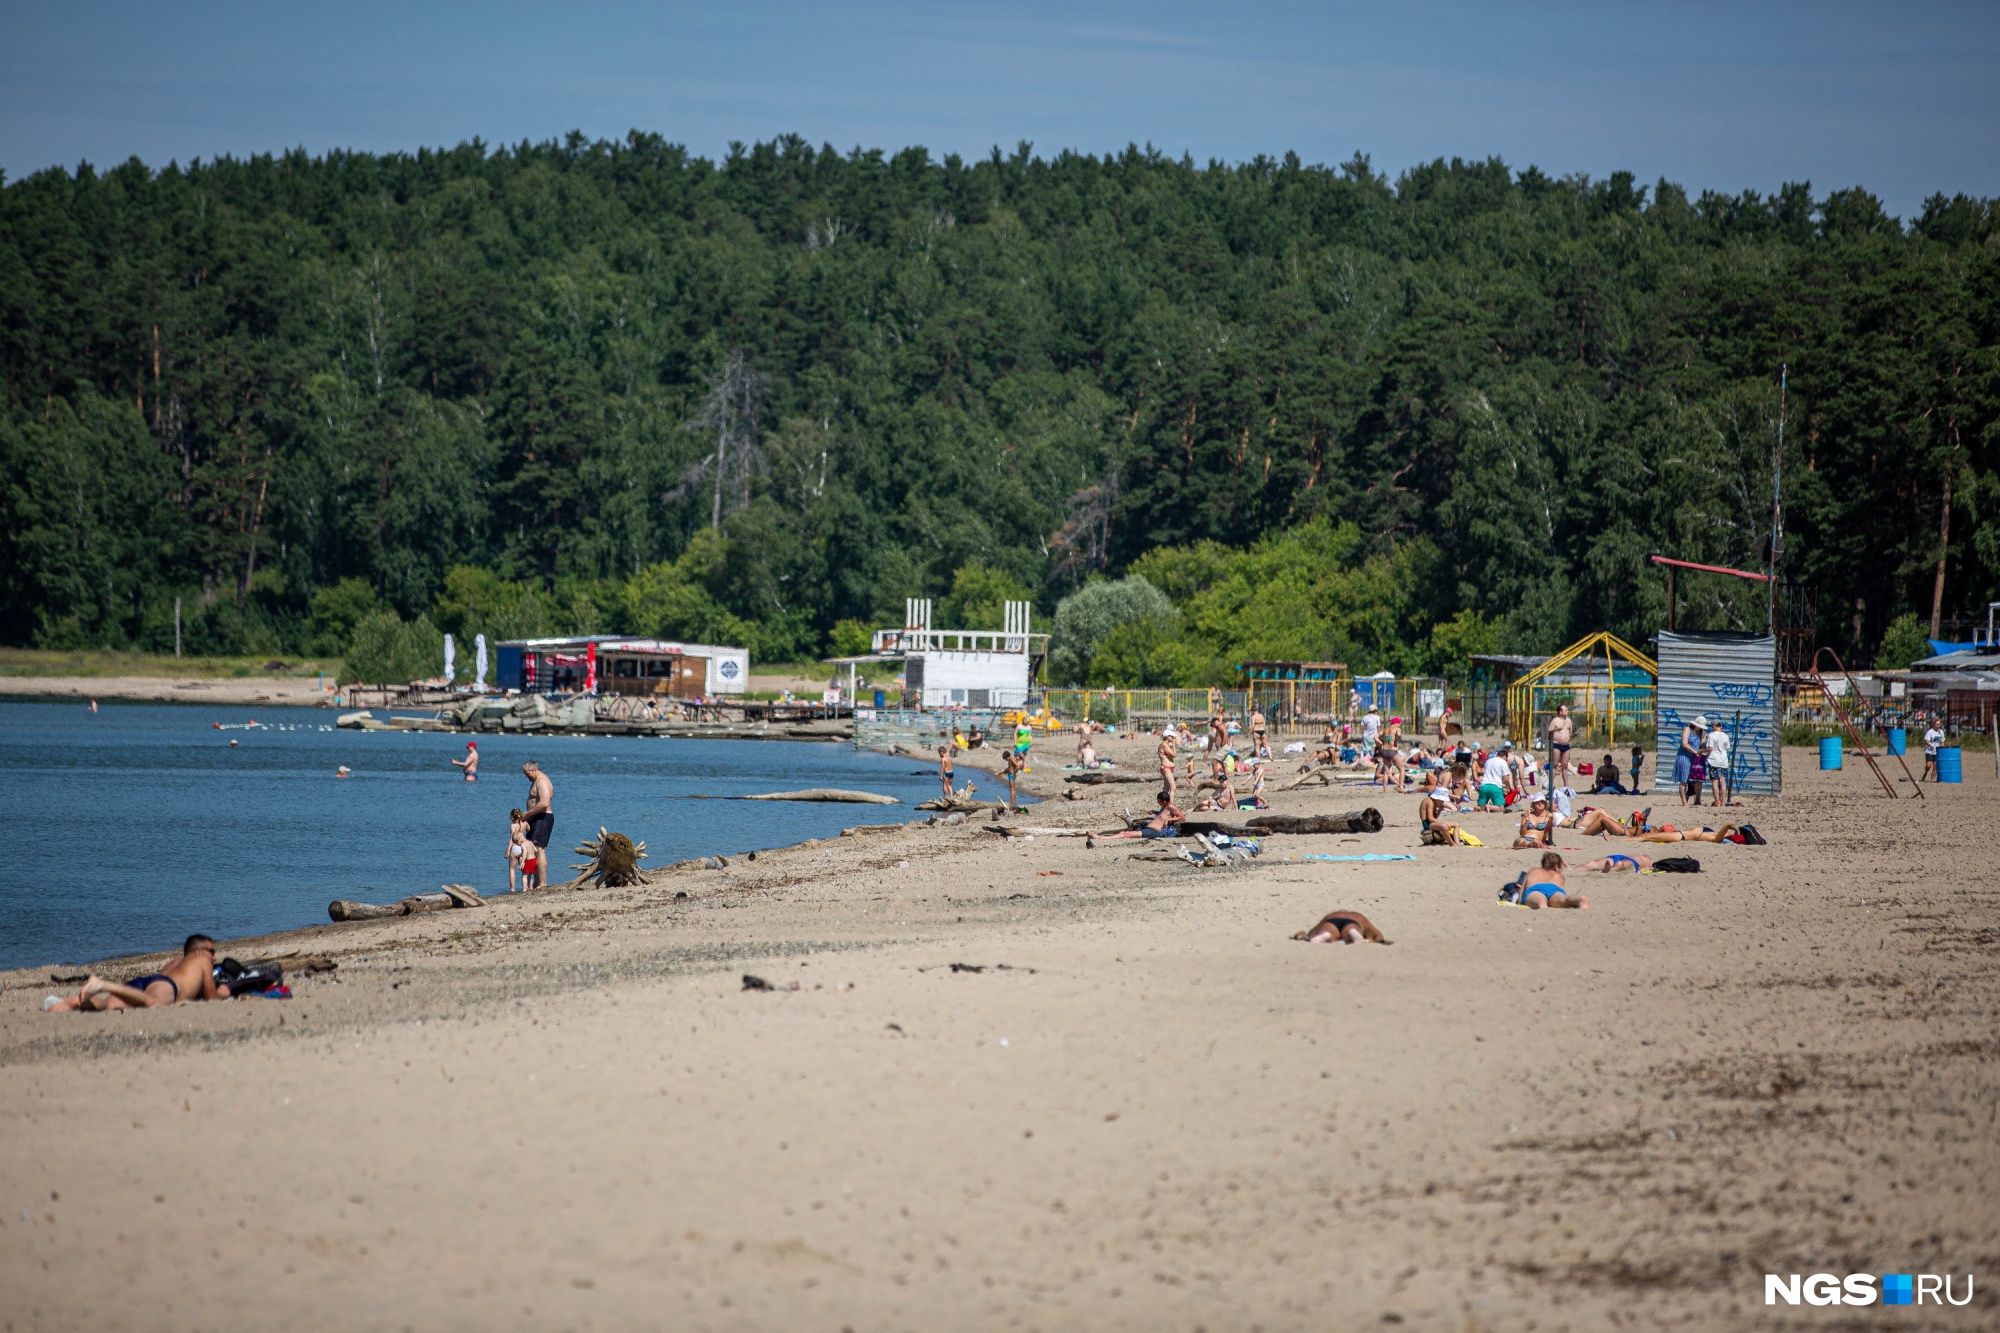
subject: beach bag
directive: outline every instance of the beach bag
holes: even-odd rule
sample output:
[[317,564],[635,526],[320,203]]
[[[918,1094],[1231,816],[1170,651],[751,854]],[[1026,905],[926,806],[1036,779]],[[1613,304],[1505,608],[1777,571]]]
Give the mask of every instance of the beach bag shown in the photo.
[[1653,863],[1653,871],[1663,873],[1701,873],[1701,866],[1698,860],[1691,857],[1677,856],[1656,859]]
[[1745,844],[1762,846],[1767,845],[1767,840],[1752,825],[1744,824],[1739,827],[1740,840]]
[[225,958],[215,965],[214,978],[217,983],[227,985],[232,996],[261,993],[283,984],[282,970],[279,964],[267,962],[247,966],[233,958]]

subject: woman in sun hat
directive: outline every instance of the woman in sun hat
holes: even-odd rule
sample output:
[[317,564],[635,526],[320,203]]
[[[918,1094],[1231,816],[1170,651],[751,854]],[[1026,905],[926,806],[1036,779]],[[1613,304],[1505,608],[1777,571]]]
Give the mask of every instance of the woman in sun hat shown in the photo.
[[1691,795],[1698,796],[1699,788],[1697,784],[1705,779],[1705,766],[1703,759],[1705,736],[1709,723],[1705,715],[1698,715],[1683,727],[1675,760],[1674,771],[1675,785],[1680,788],[1683,805],[1687,805]]

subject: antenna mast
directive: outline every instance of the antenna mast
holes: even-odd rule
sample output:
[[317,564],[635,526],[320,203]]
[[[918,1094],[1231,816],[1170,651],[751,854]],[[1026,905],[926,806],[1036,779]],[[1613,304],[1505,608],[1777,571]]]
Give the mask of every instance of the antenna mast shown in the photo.
[[1775,639],[1777,590],[1776,567],[1782,548],[1781,480],[1788,372],[1788,364],[1781,364],[1780,403],[1776,451],[1774,457],[1772,522],[1768,566],[1769,579],[1767,585],[1767,619],[1768,629]]

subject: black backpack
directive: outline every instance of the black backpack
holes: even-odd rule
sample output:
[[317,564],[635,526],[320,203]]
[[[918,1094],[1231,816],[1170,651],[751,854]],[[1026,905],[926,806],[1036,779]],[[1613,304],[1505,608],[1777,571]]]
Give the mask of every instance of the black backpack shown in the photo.
[[1677,856],[1656,859],[1651,867],[1655,872],[1670,873],[1701,873],[1701,863],[1693,857]]
[[214,978],[219,985],[227,985],[232,996],[260,993],[281,985],[283,981],[282,968],[274,962],[258,962],[247,966],[233,958],[225,958],[215,965]]

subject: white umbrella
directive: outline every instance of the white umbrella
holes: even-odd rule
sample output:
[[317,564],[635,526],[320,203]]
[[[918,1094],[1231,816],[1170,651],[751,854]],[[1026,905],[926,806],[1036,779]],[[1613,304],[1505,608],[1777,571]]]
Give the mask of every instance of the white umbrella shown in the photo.
[[475,636],[476,660],[476,679],[474,687],[476,691],[482,692],[486,689],[485,679],[488,666],[486,637],[483,633]]

